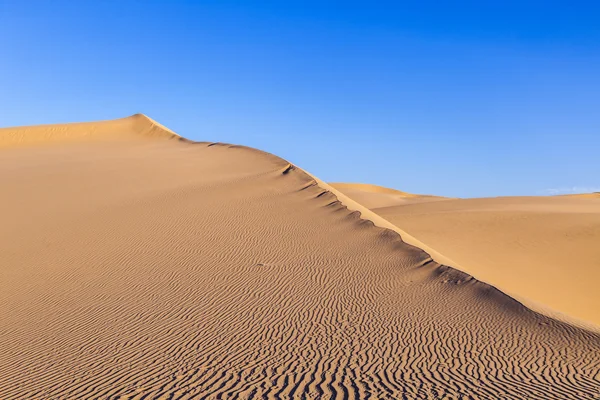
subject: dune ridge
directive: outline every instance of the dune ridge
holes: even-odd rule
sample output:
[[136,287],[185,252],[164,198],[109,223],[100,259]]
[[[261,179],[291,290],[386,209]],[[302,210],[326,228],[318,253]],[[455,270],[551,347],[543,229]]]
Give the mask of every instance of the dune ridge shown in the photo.
[[[128,399],[307,398],[480,398],[595,399],[600,393],[600,336],[531,311],[507,295],[457,270],[441,265],[423,250],[407,244],[410,236],[319,180],[279,157],[243,146],[173,140],[148,141],[138,134],[138,141],[69,141],[69,146],[33,146],[4,151],[0,161],[0,179],[11,195],[1,199],[0,251],[4,256],[0,279],[0,340],[7,350],[0,353],[0,397],[4,399],[113,398]],[[136,133],[112,132],[114,137]]]
[[138,113],[128,117],[118,119],[95,122],[86,122],[15,127],[0,128],[0,148],[19,147],[31,145],[43,145],[70,142],[77,142],[93,140],[128,140],[141,138],[183,139],[174,132],[143,114]]
[[[371,207],[372,211],[385,218],[436,250],[451,258],[449,264],[485,282],[490,283],[535,311],[596,332],[600,331],[600,300],[593,286],[600,278],[597,271],[600,254],[595,243],[600,240],[600,204],[597,197],[592,194],[527,197],[506,197],[463,199],[447,199],[437,203],[415,202],[379,207]],[[371,204],[377,203],[369,200],[372,193],[366,190],[359,199]],[[353,198],[358,197],[352,192],[348,193]]]

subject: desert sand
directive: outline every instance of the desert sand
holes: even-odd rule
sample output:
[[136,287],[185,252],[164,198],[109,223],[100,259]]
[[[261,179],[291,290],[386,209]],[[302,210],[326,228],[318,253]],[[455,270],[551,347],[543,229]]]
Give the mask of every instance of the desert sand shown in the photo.
[[[490,284],[546,314],[575,323],[581,323],[592,328],[600,326],[600,291],[597,286],[600,281],[600,194],[586,194],[557,196],[480,198],[472,199],[446,199],[442,202],[430,203],[428,197],[411,196],[412,203],[370,207],[373,211],[429,246],[448,257],[453,265]],[[364,190],[357,197],[369,204],[379,203],[381,199],[370,191]],[[346,187],[359,192],[364,185],[347,184],[334,184],[344,192],[354,196]]]
[[[141,114],[125,119],[92,123],[0,129],[1,226],[0,231],[0,399],[189,399],[244,398],[511,399],[597,399],[600,395],[600,334],[537,313],[497,289],[439,261],[444,258],[408,234],[402,239],[403,231],[289,162],[256,149],[216,143],[196,143],[185,140]],[[425,204],[447,204],[445,200]]]
[[444,200],[448,198],[439,196],[414,194],[371,184],[349,183],[330,183],[331,186],[349,197],[365,207],[371,209],[416,203]]

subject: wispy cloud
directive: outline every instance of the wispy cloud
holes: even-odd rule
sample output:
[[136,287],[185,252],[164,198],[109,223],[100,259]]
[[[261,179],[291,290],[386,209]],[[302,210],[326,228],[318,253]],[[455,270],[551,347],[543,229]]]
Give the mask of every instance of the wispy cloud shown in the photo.
[[543,190],[542,193],[548,195],[572,194],[597,192],[600,192],[600,187],[596,186],[574,186],[572,187],[568,187],[552,188]]

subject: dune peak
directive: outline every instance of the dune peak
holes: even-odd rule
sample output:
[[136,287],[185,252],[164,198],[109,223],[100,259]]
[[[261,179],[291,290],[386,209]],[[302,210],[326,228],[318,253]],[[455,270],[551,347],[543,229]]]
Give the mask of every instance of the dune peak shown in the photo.
[[117,140],[154,139],[182,139],[179,135],[144,114],[138,113],[127,117],[116,119],[91,122],[65,123],[25,126],[0,128],[0,148],[35,146],[62,143],[75,142]]
[[[90,123],[51,125],[0,131],[0,136],[20,138],[16,145],[51,143],[56,145],[5,151],[0,159],[0,178],[8,194],[0,211],[0,252],[3,256],[0,284],[0,341],[5,348],[0,357],[0,391],[3,399],[98,398],[436,398],[593,399],[600,391],[597,369],[600,338],[598,334],[536,312],[487,283],[453,267],[457,265],[346,194],[280,157],[249,147],[186,140],[141,113],[123,119]],[[402,192],[367,185],[364,190],[393,199],[407,199]],[[149,145],[142,138],[177,139]],[[109,145],[87,145],[88,140],[110,140]]]

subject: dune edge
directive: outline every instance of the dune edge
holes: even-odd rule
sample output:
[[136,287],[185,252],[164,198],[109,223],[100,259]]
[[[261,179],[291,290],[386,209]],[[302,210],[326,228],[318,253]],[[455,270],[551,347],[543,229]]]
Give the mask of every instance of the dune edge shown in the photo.
[[51,145],[60,143],[79,142],[90,140],[98,141],[115,140],[125,140],[135,138],[178,140],[185,141],[181,136],[163,125],[143,114],[139,113],[130,116],[121,118],[87,122],[77,122],[5,127],[0,128],[0,149],[25,147],[30,146]]
[[415,237],[339,191],[307,171],[288,161],[283,158],[266,151],[247,146],[218,142],[198,142],[183,138],[183,142],[194,144],[204,144],[210,146],[216,145],[241,149],[260,153],[274,160],[282,169],[282,174],[286,174],[292,171],[303,174],[322,190],[335,197],[349,213],[357,212],[360,219],[370,221],[374,226],[397,234],[402,242],[419,250],[426,254],[430,261],[438,264],[437,270],[441,272],[450,271],[462,277],[463,280],[471,280],[480,285],[484,285],[484,289],[494,291],[528,309],[536,313],[593,333],[600,333],[600,327],[590,322],[579,319],[553,309],[546,305],[511,292],[477,277],[466,268],[449,258]]
[[[19,127],[0,128],[0,136],[2,131],[49,127],[57,128],[66,126],[70,128],[83,127],[94,127],[98,125],[112,126],[118,123],[129,124],[135,136],[142,138],[163,139],[174,139],[180,142],[193,145],[203,144],[210,146],[215,145],[238,148],[260,153],[270,158],[283,167],[283,174],[293,171],[304,174],[322,190],[329,193],[337,199],[349,212],[358,212],[361,219],[369,221],[375,226],[392,232],[398,235],[401,241],[424,252],[430,260],[438,264],[440,270],[450,270],[463,275],[498,292],[534,312],[594,333],[600,333],[600,327],[588,321],[583,321],[553,309],[547,306],[506,290],[478,277],[463,266],[437,251],[415,237],[359,203],[310,173],[283,158],[266,151],[247,146],[218,142],[195,141],[186,138],[178,134],[144,114],[138,113],[124,118],[100,121],[39,125]],[[4,146],[0,137],[0,148],[14,146]],[[24,143],[37,145],[41,142],[25,142]],[[53,144],[65,142],[60,140],[56,141],[52,140]],[[428,196],[426,195],[418,195],[408,194],[414,196]]]

